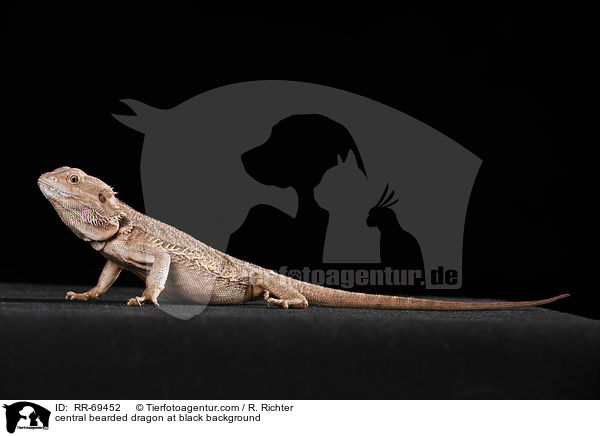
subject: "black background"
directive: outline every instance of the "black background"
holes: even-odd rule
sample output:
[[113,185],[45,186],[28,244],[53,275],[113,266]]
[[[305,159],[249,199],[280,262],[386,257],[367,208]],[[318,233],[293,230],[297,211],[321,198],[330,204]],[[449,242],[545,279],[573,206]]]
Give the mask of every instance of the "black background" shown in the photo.
[[[474,10],[401,8],[395,10],[351,8],[325,10],[297,5],[277,10],[209,9],[168,2],[163,5],[106,3],[92,5],[76,3],[57,5],[22,3],[5,7],[3,22],[3,82],[2,211],[3,247],[0,281],[93,285],[104,261],[62,224],[35,184],[38,175],[64,165],[78,167],[103,179],[116,188],[122,200],[143,211],[139,166],[143,136],[116,122],[110,113],[129,113],[118,99],[133,98],[160,108],[172,107],[208,89],[242,81],[264,79],[298,80],[332,86],[368,97],[401,110],[442,132],[484,159],[469,204],[464,243],[464,285],[461,295],[515,299],[546,297],[569,291],[573,297],[552,307],[598,318],[596,293],[585,247],[591,245],[588,219],[592,197],[583,167],[592,144],[581,133],[584,123],[579,117],[586,94],[585,78],[589,56],[580,16],[560,10]],[[134,278],[123,275],[118,283],[141,285]]]

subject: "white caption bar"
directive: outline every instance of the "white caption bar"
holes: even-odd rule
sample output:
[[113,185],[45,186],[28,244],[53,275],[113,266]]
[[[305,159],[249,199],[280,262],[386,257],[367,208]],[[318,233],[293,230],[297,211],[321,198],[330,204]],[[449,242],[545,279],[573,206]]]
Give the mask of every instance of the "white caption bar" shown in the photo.
[[526,435],[539,434],[564,436],[565,434],[600,435],[596,416],[600,406],[599,401],[296,401],[263,401],[259,400],[231,401],[198,400],[184,401],[145,400],[141,401],[102,401],[88,400],[66,401],[36,400],[2,400],[3,408],[0,420],[4,432],[12,426],[16,435],[25,436],[35,430],[46,429],[42,435],[102,435],[132,431],[152,435],[178,434],[185,435],[199,434],[222,435],[238,434],[262,436],[272,434],[304,434],[308,431],[333,432],[339,435],[404,434],[409,435]]

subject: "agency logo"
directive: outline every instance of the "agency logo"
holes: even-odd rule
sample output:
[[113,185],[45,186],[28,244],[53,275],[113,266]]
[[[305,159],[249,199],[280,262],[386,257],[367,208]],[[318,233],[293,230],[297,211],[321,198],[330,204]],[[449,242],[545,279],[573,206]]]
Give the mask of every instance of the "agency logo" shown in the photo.
[[32,402],[21,401],[8,405],[4,405],[6,417],[6,430],[10,433],[14,433],[16,429],[48,429],[50,416],[51,412],[45,408]]
[[[141,163],[142,186],[147,214],[183,230],[203,242],[235,257],[315,284],[348,289],[382,291],[405,293],[427,289],[459,289],[462,285],[462,249],[464,225],[471,190],[482,161],[477,156],[433,128],[393,108],[361,96],[338,89],[309,83],[273,80],[238,83],[207,91],[169,109],[158,109],[135,100],[122,100],[135,114],[114,116],[123,124],[145,134]],[[166,303],[176,294],[168,283],[160,298]],[[170,312],[167,304],[160,308]]]

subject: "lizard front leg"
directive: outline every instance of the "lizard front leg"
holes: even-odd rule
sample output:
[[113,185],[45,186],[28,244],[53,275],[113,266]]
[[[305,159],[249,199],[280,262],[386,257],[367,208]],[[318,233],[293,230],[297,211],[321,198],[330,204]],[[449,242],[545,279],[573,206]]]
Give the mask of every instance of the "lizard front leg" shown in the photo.
[[76,293],[71,291],[67,292],[65,299],[70,300],[78,300],[85,301],[99,298],[103,294],[108,290],[118,277],[122,270],[120,266],[108,259],[105,264],[98,280],[97,285],[88,291],[83,293]]
[[157,298],[164,288],[168,277],[171,259],[169,254],[164,249],[153,247],[151,258],[151,266],[148,274],[146,278],[146,287],[141,297],[137,297],[131,298],[126,305],[135,305],[142,306],[146,301],[150,301],[159,307],[159,305]]

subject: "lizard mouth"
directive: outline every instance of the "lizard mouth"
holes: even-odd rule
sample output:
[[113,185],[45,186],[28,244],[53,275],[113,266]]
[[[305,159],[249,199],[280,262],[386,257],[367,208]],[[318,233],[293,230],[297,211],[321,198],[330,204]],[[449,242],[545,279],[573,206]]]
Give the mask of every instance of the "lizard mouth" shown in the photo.
[[58,198],[63,198],[68,197],[72,195],[43,180],[38,180],[38,185],[43,194],[47,197]]

